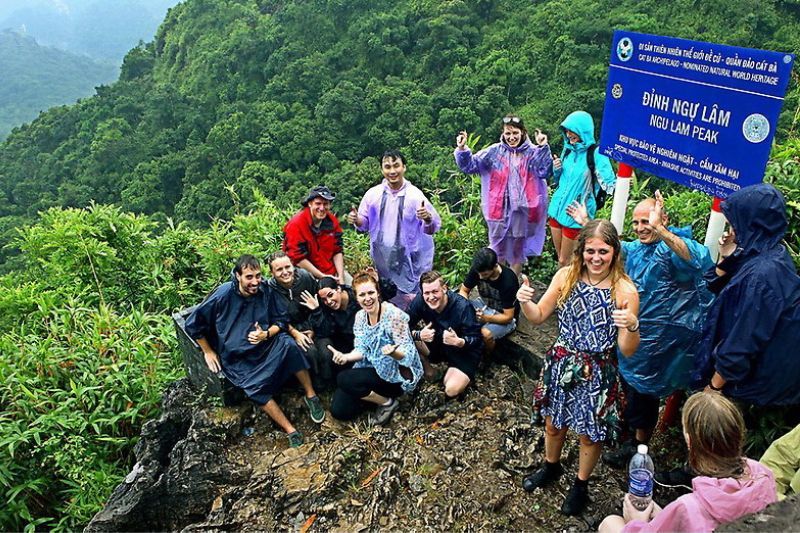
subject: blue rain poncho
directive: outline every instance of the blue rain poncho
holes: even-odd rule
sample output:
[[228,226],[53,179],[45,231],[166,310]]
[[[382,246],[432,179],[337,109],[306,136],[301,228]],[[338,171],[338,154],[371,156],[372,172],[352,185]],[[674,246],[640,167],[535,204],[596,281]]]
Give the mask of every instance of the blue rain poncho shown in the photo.
[[759,184],[736,191],[722,204],[722,210],[736,234],[737,250],[718,265],[725,274],[719,277],[713,268],[706,273],[709,288],[718,295],[708,313],[696,367],[696,386],[701,387],[707,385],[715,369],[726,381],[723,392],[732,398],[756,405],[800,405],[800,278],[788,253],[781,242],[788,226],[785,201],[780,192],[769,184]]
[[[593,181],[587,163],[587,148],[595,143],[594,124],[591,115],[583,111],[575,111],[566,117],[560,126],[564,142],[564,148],[561,155],[562,168],[553,172],[558,185],[551,199],[547,214],[564,227],[579,229],[580,225],[566,212],[566,208],[574,201],[585,202],[589,217],[594,219],[597,208],[593,190]],[[595,169],[602,189],[611,194],[615,188],[616,177],[608,157],[603,155],[595,148]],[[568,129],[582,138],[580,142],[571,146],[565,134]]]
[[672,251],[663,240],[649,245],[636,241],[623,243],[626,272],[636,284],[640,299],[640,344],[636,352],[628,358],[619,353],[619,371],[627,383],[643,394],[664,397],[677,390],[688,388],[704,320],[713,296],[708,290],[703,275],[713,263],[706,248],[691,238],[691,227],[668,229],[685,243],[691,257],[687,262]]
[[283,331],[287,329],[288,316],[283,305],[266,281],[262,281],[258,293],[245,298],[239,291],[235,274],[232,274],[232,280],[221,285],[204,301],[199,305],[186,321],[185,326],[188,335],[195,340],[204,338],[219,356],[223,373],[233,384],[242,389],[249,398],[259,405],[264,405],[279,391],[287,378],[299,371],[310,367],[294,341],[286,333],[280,333],[269,339],[254,345],[249,342],[247,336],[254,328],[256,321],[263,330],[275,324]]

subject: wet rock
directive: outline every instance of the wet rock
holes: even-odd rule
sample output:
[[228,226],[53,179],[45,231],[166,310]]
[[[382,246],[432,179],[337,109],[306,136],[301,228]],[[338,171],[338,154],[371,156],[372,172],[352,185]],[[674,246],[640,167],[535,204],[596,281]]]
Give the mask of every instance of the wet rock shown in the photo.
[[751,532],[774,531],[796,531],[800,522],[800,495],[795,494],[780,502],[775,503],[769,506],[762,512],[749,515],[731,523],[720,526],[714,531],[725,532]]
[[139,441],[134,450],[137,462],[131,472],[112,494],[105,508],[95,516],[85,530],[92,531],[158,529],[179,529],[206,516],[216,495],[217,487],[228,482],[241,481],[244,476],[225,461],[224,443],[229,433],[238,433],[241,422],[235,411],[218,416],[210,416],[210,411],[204,407],[204,402],[190,387],[185,379],[172,384],[165,393],[160,417],[145,424]]
[[[626,475],[599,464],[590,482],[591,502],[585,516],[568,518],[558,512],[579,467],[577,437],[569,434],[562,458],[567,473],[552,487],[529,494],[520,489],[521,477],[541,464],[543,449],[543,429],[531,422],[531,393],[535,382],[517,358],[508,358],[507,365],[494,362],[481,371],[461,399],[445,400],[441,383],[423,383],[412,397],[402,399],[399,410],[386,427],[368,427],[363,419],[345,425],[328,416],[322,426],[311,423],[300,392],[289,388],[277,400],[292,423],[305,435],[305,445],[291,450],[284,435],[261,413],[247,404],[235,409],[209,408],[182,380],[166,392],[162,416],[145,424],[132,470],[86,530],[274,531],[279,530],[339,531],[412,530],[542,530],[593,531],[605,515],[618,512]],[[556,334],[553,320],[537,329],[521,326],[522,334],[538,335],[528,349],[531,359],[544,353]],[[255,428],[252,437],[241,436],[242,425]],[[668,502],[659,494],[655,495],[660,504]],[[328,406],[330,397],[323,396],[323,404]]]

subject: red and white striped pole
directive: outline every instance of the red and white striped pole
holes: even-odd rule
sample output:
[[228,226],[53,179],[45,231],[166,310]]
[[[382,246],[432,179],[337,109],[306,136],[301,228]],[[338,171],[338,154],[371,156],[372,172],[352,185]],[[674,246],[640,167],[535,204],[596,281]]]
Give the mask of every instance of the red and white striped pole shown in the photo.
[[708,223],[704,245],[709,249],[712,260],[716,262],[719,255],[719,240],[723,233],[726,220],[721,210],[721,198],[715,197],[713,201]]
[[611,221],[617,230],[619,235],[623,235],[625,214],[630,190],[630,183],[634,168],[626,163],[619,163],[611,214]]

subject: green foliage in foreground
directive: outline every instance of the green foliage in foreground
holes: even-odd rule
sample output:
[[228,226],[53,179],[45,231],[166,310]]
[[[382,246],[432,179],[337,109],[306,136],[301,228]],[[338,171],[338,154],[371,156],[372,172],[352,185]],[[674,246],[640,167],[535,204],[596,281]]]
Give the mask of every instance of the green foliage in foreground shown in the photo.
[[[145,420],[156,415],[163,386],[183,374],[169,313],[197,302],[229,276],[233,260],[244,252],[262,257],[280,246],[281,226],[293,211],[280,209],[256,190],[251,195],[248,212],[236,214],[231,220],[213,220],[207,228],[199,229],[125,212],[114,206],[94,205],[86,209],[51,209],[41,214],[38,224],[20,230],[16,245],[23,251],[24,270],[0,278],[0,405],[0,497],[8,502],[0,511],[0,529],[18,530],[30,525],[72,530],[86,524],[131,467],[133,446]],[[442,230],[436,234],[436,266],[456,288],[468,270],[474,251],[486,244],[486,230],[480,212],[478,180],[473,177],[454,174],[436,190],[426,190],[442,216]],[[708,197],[690,190],[665,188],[666,204],[675,225],[691,224],[702,239],[710,204]],[[354,272],[370,263],[366,235],[345,230],[347,267]],[[770,173],[787,195],[797,194],[800,168],[792,159],[771,164]],[[531,276],[547,284],[556,267],[549,249],[537,263],[528,265]],[[651,193],[654,186],[648,179],[633,183],[629,207]],[[452,206],[439,202],[444,189],[462,199]],[[798,233],[797,204],[792,200],[792,236]]]
[[[237,210],[235,196],[225,193],[228,187],[241,196],[258,186],[280,207],[295,207],[309,186],[323,181],[337,190],[344,210],[359,197],[379,172],[376,159],[386,148],[401,148],[409,159],[409,175],[418,186],[433,190],[450,175],[454,137],[461,128],[480,136],[485,144],[498,138],[500,116],[511,111],[521,114],[531,130],[537,126],[549,134],[555,151],[561,149],[557,126],[571,110],[586,109],[601,123],[610,39],[614,28],[797,53],[800,49],[800,9],[796,3],[773,0],[733,0],[715,2],[639,0],[545,0],[527,3],[513,0],[354,0],[346,2],[323,0],[186,0],[172,9],[152,42],[131,50],[124,60],[119,81],[75,105],[49,110],[29,125],[18,128],[0,147],[0,247],[14,237],[13,227],[34,221],[37,213],[53,206],[85,207],[91,202],[120,205],[127,211],[168,216],[203,228],[212,218],[231,219]],[[776,132],[783,142],[798,104],[798,89],[792,84]],[[11,270],[4,262],[15,250],[0,250],[0,269]],[[461,199],[444,192],[441,201],[452,206]]]

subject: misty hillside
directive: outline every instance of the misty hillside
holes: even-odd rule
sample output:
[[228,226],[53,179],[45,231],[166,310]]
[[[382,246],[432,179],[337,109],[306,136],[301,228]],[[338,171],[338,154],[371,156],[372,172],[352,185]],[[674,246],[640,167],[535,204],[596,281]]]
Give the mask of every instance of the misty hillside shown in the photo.
[[77,99],[93,95],[96,86],[114,81],[117,76],[117,67],[110,63],[101,63],[86,57],[39,45],[34,39],[8,31],[0,31],[0,71],[3,77],[0,86],[0,139],[4,138],[14,126],[33,120],[41,112],[53,106],[74,103]]
[[5,0],[0,8],[0,29],[9,29],[33,37],[41,44],[102,60],[119,63],[130,48],[134,47],[140,40],[147,41],[151,40],[158,26],[164,18],[168,8],[177,4],[180,0]]

